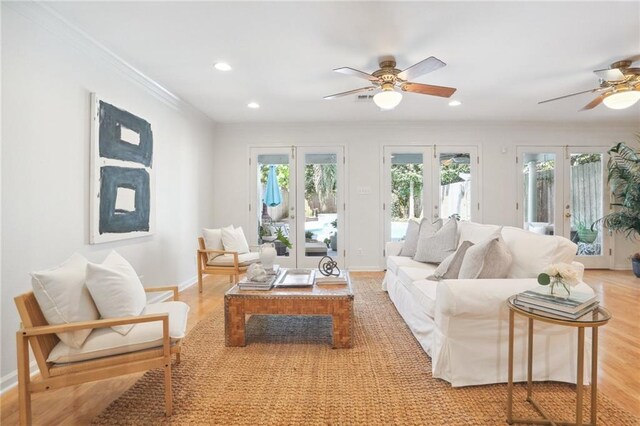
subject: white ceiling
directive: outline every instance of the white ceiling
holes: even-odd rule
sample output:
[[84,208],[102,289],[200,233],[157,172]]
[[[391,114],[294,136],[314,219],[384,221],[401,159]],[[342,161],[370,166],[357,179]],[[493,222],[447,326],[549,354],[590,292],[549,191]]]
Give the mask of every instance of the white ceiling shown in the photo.
[[[298,2],[58,2],[46,4],[170,91],[219,122],[402,121],[409,120],[510,120],[529,121],[640,122],[640,102],[628,110],[614,111],[602,105],[591,111],[577,112],[595,96],[587,94],[539,106],[538,101],[597,87],[598,79],[592,72],[622,58],[640,59],[640,2]],[[415,80],[421,83],[458,87],[454,97],[464,104],[458,108],[447,107],[448,99],[407,93],[397,110],[382,113],[372,103],[355,103],[355,96],[325,101],[322,96],[366,86],[367,81],[332,72],[334,68],[346,66],[369,72],[378,69],[377,59],[384,55],[394,55],[401,70],[433,54],[449,65]],[[212,64],[223,59],[235,68],[229,73],[216,72]],[[254,99],[262,108],[252,111],[245,106]]]

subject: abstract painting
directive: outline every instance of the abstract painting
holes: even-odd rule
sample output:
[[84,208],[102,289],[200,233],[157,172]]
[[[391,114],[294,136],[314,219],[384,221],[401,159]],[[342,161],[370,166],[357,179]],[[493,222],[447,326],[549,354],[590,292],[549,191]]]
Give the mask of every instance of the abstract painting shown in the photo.
[[153,136],[150,123],[131,113],[106,102],[95,94],[91,94],[91,117],[92,121],[91,138],[91,188],[90,211],[90,243],[93,244],[150,235],[154,229],[153,188]]

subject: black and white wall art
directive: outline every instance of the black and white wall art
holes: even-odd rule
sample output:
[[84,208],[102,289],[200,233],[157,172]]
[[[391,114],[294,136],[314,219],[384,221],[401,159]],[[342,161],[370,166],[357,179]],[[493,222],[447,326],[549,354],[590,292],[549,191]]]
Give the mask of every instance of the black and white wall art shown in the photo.
[[143,119],[125,110],[106,102],[95,94],[91,94],[92,115],[91,144],[90,243],[92,244],[151,235],[154,227],[153,136],[150,123]]

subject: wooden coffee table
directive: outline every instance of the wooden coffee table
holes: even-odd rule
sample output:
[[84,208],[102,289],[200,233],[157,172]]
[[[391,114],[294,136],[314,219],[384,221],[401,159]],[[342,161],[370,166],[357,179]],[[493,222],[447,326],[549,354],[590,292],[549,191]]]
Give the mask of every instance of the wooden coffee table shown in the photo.
[[354,298],[350,278],[347,285],[324,285],[302,288],[274,288],[268,291],[252,291],[242,290],[236,285],[225,293],[225,338],[226,346],[245,346],[245,315],[250,314],[303,315],[331,316],[333,325],[333,348],[352,348],[353,302]]

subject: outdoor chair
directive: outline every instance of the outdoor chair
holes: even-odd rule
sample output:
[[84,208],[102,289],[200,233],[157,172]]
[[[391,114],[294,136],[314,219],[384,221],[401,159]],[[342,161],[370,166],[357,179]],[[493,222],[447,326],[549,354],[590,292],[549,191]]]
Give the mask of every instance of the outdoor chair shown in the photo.
[[[181,339],[186,328],[188,306],[181,302],[166,302],[147,305],[141,315],[117,318],[95,320],[54,325],[49,325],[32,291],[14,298],[22,323],[22,328],[16,333],[17,349],[20,425],[31,425],[31,394],[119,376],[157,368],[164,368],[165,412],[166,416],[172,415],[171,360],[172,353],[176,355],[176,363],[180,363]],[[91,333],[80,349],[60,361],[52,361],[56,348],[63,344],[56,334],[84,329],[92,329]],[[29,365],[29,347],[33,351],[41,376],[32,381]],[[173,301],[178,301],[178,286],[145,288],[145,292],[156,292],[173,291]],[[109,328],[125,324],[137,324],[125,338]],[[162,328],[149,326],[141,325],[154,322],[162,322]],[[113,346],[104,346],[109,342],[118,342]],[[71,361],[70,356],[81,360]],[[182,336],[178,339],[171,336]]]

